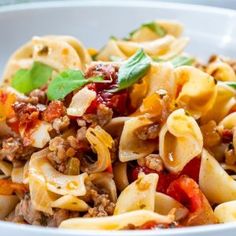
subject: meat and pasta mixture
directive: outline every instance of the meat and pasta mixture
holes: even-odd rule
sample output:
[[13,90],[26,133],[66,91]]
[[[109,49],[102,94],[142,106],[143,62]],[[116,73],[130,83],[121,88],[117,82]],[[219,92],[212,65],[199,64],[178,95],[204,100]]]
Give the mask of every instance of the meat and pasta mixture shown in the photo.
[[177,22],[159,20],[143,24],[123,39],[111,37],[102,49],[85,48],[81,42],[70,36],[50,36],[34,37],[11,56],[3,74],[3,82],[0,88],[0,220],[16,223],[75,229],[118,230],[152,229],[157,230],[190,226],[223,223],[236,220],[236,60],[213,54],[206,64],[183,52],[189,40],[182,36],[183,26]]

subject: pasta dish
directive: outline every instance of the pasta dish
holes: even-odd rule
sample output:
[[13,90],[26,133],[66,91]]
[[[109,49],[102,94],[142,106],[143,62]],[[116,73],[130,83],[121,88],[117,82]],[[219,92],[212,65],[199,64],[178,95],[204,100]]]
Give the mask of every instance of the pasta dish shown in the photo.
[[213,55],[206,64],[184,51],[189,41],[188,37],[182,36],[183,27],[179,22],[158,20],[142,24],[125,38],[110,37],[103,49],[87,48],[74,37],[54,35],[35,37],[16,51],[10,58],[3,73],[3,81],[0,87],[0,220],[40,226],[87,230],[161,230],[172,228],[223,223],[236,221],[236,60],[222,56]]

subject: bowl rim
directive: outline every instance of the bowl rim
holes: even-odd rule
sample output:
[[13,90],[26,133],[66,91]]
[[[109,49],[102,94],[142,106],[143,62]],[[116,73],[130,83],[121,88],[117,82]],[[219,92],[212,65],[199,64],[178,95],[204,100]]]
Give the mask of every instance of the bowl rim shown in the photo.
[[[126,7],[131,8],[133,7],[138,8],[142,7],[146,8],[151,7],[166,9],[184,10],[185,11],[190,10],[196,12],[212,13],[217,14],[236,17],[236,10],[225,8],[192,4],[171,2],[161,2],[149,0],[128,0],[130,1],[122,0],[118,1],[104,0],[89,0],[83,1],[70,0],[66,1],[60,1],[38,2],[25,3],[17,4],[13,4],[4,6],[0,6],[0,15],[6,13],[34,10],[41,9],[70,7],[102,7],[100,8],[109,7]],[[169,236],[185,236],[190,235],[196,233],[218,233],[222,232],[226,230],[236,230],[236,223],[229,223],[214,225],[195,226],[191,227],[171,229],[150,230],[120,231],[109,231],[87,230],[80,230],[62,229],[41,227],[37,226],[25,225],[20,225],[15,223],[0,221],[0,230],[3,229],[15,231],[22,230],[30,235],[36,232],[40,233],[42,236],[46,232],[48,236],[51,232],[52,235],[56,233],[59,236],[67,235],[70,236],[78,235],[89,236],[103,236],[107,235],[111,236],[132,235],[139,236],[143,235],[152,236],[158,235],[163,236],[171,235]]]
[[206,12],[218,14],[228,15],[236,15],[236,9],[223,8],[215,6],[204,5],[184,3],[170,2],[162,2],[150,0],[128,0],[130,1],[124,0],[115,1],[109,0],[84,0],[80,1],[74,0],[61,1],[57,0],[41,1],[37,2],[30,2],[6,5],[0,6],[0,13],[15,11],[30,10],[48,8],[59,8],[75,6],[76,7],[134,7],[146,7],[146,8],[151,6],[155,7],[159,7],[163,9],[176,9],[196,11]]

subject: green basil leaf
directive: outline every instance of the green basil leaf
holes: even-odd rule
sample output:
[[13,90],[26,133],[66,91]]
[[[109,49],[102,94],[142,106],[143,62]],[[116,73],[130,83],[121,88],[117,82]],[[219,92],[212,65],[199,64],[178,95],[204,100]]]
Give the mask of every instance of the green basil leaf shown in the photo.
[[151,59],[144,53],[143,49],[140,49],[122,65],[121,66],[118,73],[118,82],[117,87],[109,91],[112,92],[116,92],[120,90],[125,89],[129,87],[135,83],[144,76],[145,76],[149,69],[151,64]]
[[33,87],[32,82],[30,76],[29,70],[25,69],[21,69],[17,71],[13,77],[11,82],[11,86],[14,88],[18,91],[22,93],[28,93],[33,90]]
[[86,79],[83,74],[80,70],[70,70],[70,69],[63,72],[56,77],[52,80],[48,87],[47,96],[49,100],[59,100],[64,98],[70,93],[75,90],[80,88],[89,83],[92,82],[98,83],[105,82],[103,78],[101,77],[91,77],[93,78]]
[[228,82],[220,82],[234,89],[236,89],[236,82],[230,81],[226,81]]
[[129,37],[131,37],[139,30],[141,29],[139,28],[146,27],[148,28],[159,36],[162,37],[166,35],[166,32],[164,28],[157,23],[155,22],[147,22],[149,23],[145,23],[141,25],[138,29],[136,29],[129,33]]
[[48,87],[47,94],[49,100],[58,100],[62,99],[67,95],[74,90],[83,86],[87,83],[88,83],[85,79],[81,71],[77,70],[68,70],[66,71],[65,71],[60,74],[52,80]]
[[166,34],[166,32],[164,28],[157,23],[153,22],[148,22],[150,23],[146,23],[141,26],[142,27],[146,27],[153,31],[154,32],[161,37],[165,36]]
[[178,56],[174,58],[173,58],[170,62],[173,64],[174,68],[179,67],[185,65],[192,65],[194,62],[195,61],[194,58],[185,56]]
[[32,79],[32,81],[34,89],[39,88],[47,83],[49,78],[51,77],[52,73],[52,68],[44,64],[38,62],[34,62],[34,64],[30,71],[30,76]]
[[39,88],[45,84],[46,84],[52,73],[52,68],[46,65],[39,62],[34,62],[33,66],[29,69],[21,69],[16,72],[12,79],[11,86],[17,90],[22,93],[28,93],[37,88]]

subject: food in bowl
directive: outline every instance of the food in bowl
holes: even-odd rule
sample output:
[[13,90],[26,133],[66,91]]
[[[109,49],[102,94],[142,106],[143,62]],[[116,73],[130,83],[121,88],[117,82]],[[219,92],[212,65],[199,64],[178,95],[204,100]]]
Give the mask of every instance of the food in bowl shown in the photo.
[[183,52],[189,40],[182,36],[183,26],[177,22],[156,20],[142,25],[123,39],[112,37],[100,51],[92,48],[86,49],[81,42],[70,36],[52,36],[34,37],[11,56],[6,66],[0,91],[0,219],[7,221],[25,224],[77,229],[109,230],[140,229],[158,229],[222,223],[235,220],[236,200],[236,146],[236,62],[232,59],[213,55],[206,64]]

